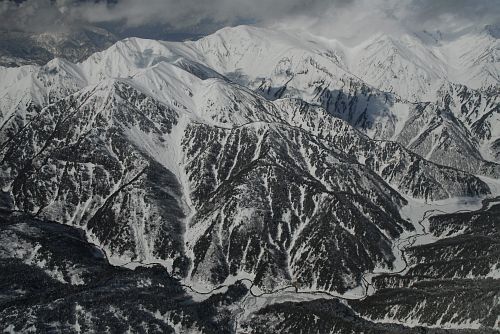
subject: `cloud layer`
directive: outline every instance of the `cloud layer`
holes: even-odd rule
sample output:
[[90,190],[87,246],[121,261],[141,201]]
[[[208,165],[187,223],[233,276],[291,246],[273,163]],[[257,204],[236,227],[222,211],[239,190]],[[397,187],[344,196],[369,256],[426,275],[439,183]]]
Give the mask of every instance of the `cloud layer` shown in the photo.
[[470,26],[500,23],[500,6],[497,0],[181,0],[104,0],[98,1],[72,0],[2,0],[0,4],[0,28],[13,30],[34,31],[53,29],[66,29],[79,24],[112,24],[126,28],[160,25],[167,26],[176,31],[197,30],[202,34],[217,27],[251,22],[262,25],[279,25],[285,28],[305,29],[328,36],[355,38],[376,32],[395,33],[403,29],[414,30],[434,30],[451,31]]

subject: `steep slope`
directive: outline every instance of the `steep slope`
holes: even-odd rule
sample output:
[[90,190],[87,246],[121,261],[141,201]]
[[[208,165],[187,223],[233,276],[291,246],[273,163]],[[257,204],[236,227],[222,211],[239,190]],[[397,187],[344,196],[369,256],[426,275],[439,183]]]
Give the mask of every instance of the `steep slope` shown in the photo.
[[413,101],[429,101],[434,99],[433,94],[448,77],[447,65],[442,58],[442,54],[437,50],[432,49],[423,44],[421,40],[415,36],[404,35],[399,40],[385,35],[381,35],[366,41],[352,50],[351,69],[355,74],[366,82],[383,91],[394,93],[406,100]]
[[[379,319],[385,322],[412,323],[421,325],[434,324],[451,327],[465,327],[498,330],[500,326],[498,317],[499,305],[497,300],[500,293],[499,286],[499,231],[500,223],[498,217],[498,198],[489,209],[487,205],[478,211],[457,213],[432,217],[429,221],[429,231],[432,237],[425,242],[407,248],[409,270],[397,276],[381,276],[376,278],[374,284],[378,292],[363,301],[352,303],[353,307],[361,313],[371,319]],[[474,307],[462,307],[473,303]],[[403,296],[405,303],[399,302]]]
[[245,294],[246,290],[243,286],[235,286],[220,294],[215,294],[206,300],[195,302],[182,285],[160,266],[143,267],[132,270],[110,265],[101,250],[85,238],[82,231],[75,228],[37,219],[29,215],[2,211],[0,215],[0,264],[2,271],[0,278],[0,330],[7,332],[63,332],[67,333],[98,332],[150,331],[170,333],[232,333],[231,305]]
[[[401,118],[390,112],[396,99],[380,91],[374,90],[348,71],[343,47],[339,43],[326,41],[313,38],[307,39],[281,32],[274,32],[266,29],[241,26],[235,28],[223,29],[215,34],[182,46],[167,44],[172,50],[181,49],[184,56],[187,54],[208,65],[230,78],[258,92],[268,99],[274,99],[288,97],[299,98],[308,102],[322,105],[331,113],[349,121],[353,126],[366,129],[374,137],[391,137],[394,133],[397,121]],[[209,50],[219,50],[215,54]],[[184,51],[187,47],[191,53]]]
[[499,129],[500,121],[500,97],[497,90],[493,89],[486,91],[477,91],[461,85],[451,85],[441,88],[440,95],[439,105],[449,110],[469,128],[471,133],[478,143],[478,147],[483,156],[493,161],[498,161],[498,152],[495,148],[494,144],[500,137]]
[[16,122],[5,129],[7,140],[2,143],[3,188],[10,189],[17,208],[40,216],[85,226],[112,253],[143,260],[151,257],[171,258],[182,255],[182,220],[184,216],[180,201],[181,193],[174,175],[168,170],[135,145],[129,136],[139,133],[145,138],[154,134],[159,135],[168,134],[177,122],[178,114],[174,111],[124,84],[111,82],[92,87],[49,106],[35,114],[29,115],[30,121],[22,126]]
[[[480,331],[445,330],[420,327],[414,328],[401,325],[378,323],[361,318],[345,304],[335,300],[318,300],[300,303],[276,303],[257,312],[244,322],[237,322],[242,311],[240,304],[244,302],[249,289],[240,282],[230,286],[224,290],[205,297],[173,278],[161,266],[153,265],[132,270],[110,265],[101,249],[84,238],[82,230],[52,222],[44,221],[25,214],[2,211],[0,215],[0,264],[2,271],[0,278],[0,329],[9,332],[22,332],[26,331],[71,333],[113,331],[158,331],[170,333],[231,333],[242,331],[261,333],[277,332],[277,327],[288,332],[302,329],[343,333],[347,331],[354,333],[420,333],[424,330],[429,333],[475,333]],[[480,333],[489,333],[488,329],[482,328]]]
[[[320,107],[310,105],[302,101],[294,99],[282,99],[274,102],[285,113],[287,122],[304,129],[331,143],[337,148],[356,158],[358,162],[364,164],[379,175],[400,192],[415,198],[421,198],[436,200],[457,196],[475,196],[487,191],[484,184],[475,180],[466,173],[432,163],[395,142],[379,140],[375,141],[353,128],[346,121],[333,117]],[[490,164],[491,170],[484,170],[485,174],[494,174],[499,172],[498,165]]]
[[319,299],[311,301],[283,302],[269,305],[254,313],[243,325],[243,329],[255,333],[267,334],[279,332],[293,332],[336,333],[340,334],[347,333],[404,334],[422,333],[437,334],[452,334],[497,333],[496,330],[485,327],[477,329],[447,329],[428,327],[415,325],[407,326],[400,324],[371,321],[362,317],[341,302],[336,300]]
[[385,35],[375,36],[348,51],[349,57],[350,70],[366,82],[383,91],[392,92],[406,100],[415,102],[434,101],[436,97],[435,92],[444,84],[450,82],[467,86],[473,89],[482,90],[499,87],[500,81],[500,43],[494,26],[488,26],[481,29],[477,28],[450,36],[444,36],[440,33],[433,36],[428,32],[420,32],[413,35],[405,34],[400,37],[396,38]]
[[[296,280],[312,288],[343,291],[360,285],[362,273],[378,267],[390,268],[395,258],[392,252],[393,239],[411,226],[400,218],[398,210],[405,202],[380,176],[414,197],[430,199],[488,194],[489,189],[483,182],[472,176],[425,162],[407,152],[410,162],[402,164],[416,171],[405,176],[403,167],[397,167],[390,173],[384,168],[375,167],[378,163],[389,164],[386,149],[380,149],[377,157],[362,165],[355,156],[353,148],[347,149],[339,141],[326,141],[308,129],[299,130],[289,119],[294,106],[274,104],[249,90],[221,78],[207,77],[204,70],[200,75],[204,80],[153,55],[138,62],[140,54],[127,47],[129,40],[80,64],[55,62],[35,70],[39,82],[49,82],[54,85],[41,86],[42,95],[60,86],[77,90],[79,85],[96,82],[41,109],[27,110],[4,122],[2,149],[2,189],[11,193],[16,208],[44,217],[83,227],[115,260],[144,262],[159,261],[179,275],[209,285],[221,283],[230,276],[250,275],[258,286],[272,287]],[[367,153],[374,144],[369,138],[359,135]],[[345,133],[358,133],[344,122]],[[66,85],[72,73],[76,76],[72,86]],[[330,270],[332,266],[339,268],[334,276]],[[424,172],[418,171],[418,165],[426,165]],[[325,114],[325,120],[336,121],[330,115]],[[337,240],[324,236],[339,235]],[[270,236],[263,240],[259,237],[264,234]],[[51,66],[58,70],[46,71]]]
[[[408,205],[465,197],[472,203],[497,191],[492,180],[486,183],[473,173],[498,178],[499,165],[484,159],[494,160],[497,136],[498,92],[471,89],[456,84],[444,84],[433,102],[409,103],[394,93],[377,89],[349,72],[349,50],[335,42],[246,27],[224,29],[197,42],[173,43],[128,38],[78,64],[56,59],[43,66],[25,66],[13,69],[0,68],[0,85],[2,120],[0,128],[0,205],[29,214],[25,220],[36,218],[41,226],[32,237],[53,256],[24,250],[38,247],[16,228],[4,228],[8,237],[21,245],[19,252],[3,256],[10,276],[23,271],[41,278],[50,293],[29,290],[30,305],[17,290],[0,309],[0,316],[16,328],[50,330],[45,323],[14,316],[19,312],[32,312],[51,323],[50,309],[70,309],[60,321],[79,316],[74,292],[89,302],[81,306],[91,317],[85,328],[100,330],[94,314],[104,314],[103,327],[121,316],[138,332],[145,327],[136,320],[144,314],[156,324],[148,330],[189,330],[191,322],[201,332],[247,329],[263,332],[276,329],[332,328],[332,318],[340,323],[338,330],[411,333],[421,330],[383,322],[409,322],[428,327],[467,326],[474,330],[495,330],[496,291],[488,278],[497,275],[494,233],[468,236],[467,227],[453,227],[453,236],[439,230],[452,223],[431,220],[430,235],[422,223],[428,212],[408,212]],[[62,255],[45,240],[51,231],[62,231],[79,245],[88,243],[69,227],[53,227],[46,219],[80,228],[109,258],[111,263],[128,267],[157,266],[133,271],[112,267],[81,249],[83,261]],[[476,313],[444,308],[453,301],[442,292],[433,303],[424,297],[442,288],[469,304],[478,292],[487,294]],[[176,277],[197,299],[223,289],[228,293],[208,298],[207,303],[194,302],[178,290],[168,306],[159,306],[157,297],[171,298],[159,288],[180,286],[168,277]],[[393,63],[425,77],[425,57],[410,65],[411,53]],[[141,305],[131,305],[127,295],[158,294]],[[128,307],[124,308],[115,303],[110,311],[100,308],[100,301],[116,298]],[[351,307],[332,301],[317,301],[318,296],[356,300]],[[465,259],[461,240],[479,256]],[[405,305],[397,304],[406,292],[413,297]],[[312,308],[298,322],[294,315],[308,307]],[[198,315],[205,306],[215,318]],[[104,271],[111,281],[94,281]],[[107,291],[101,300],[93,284]],[[430,237],[433,243],[410,243]],[[73,290],[80,283],[84,290]]]
[[498,89],[500,81],[500,41],[499,26],[490,25],[479,31],[473,31],[463,35],[444,44],[441,48],[446,55],[450,66],[452,75],[451,80],[460,83],[474,89],[486,89],[492,87]]
[[496,134],[495,129],[491,125],[497,123],[497,114],[500,104],[495,101],[499,98],[495,95],[490,96],[476,91],[470,91],[462,86],[463,90],[458,95],[453,89],[450,93],[444,89],[439,92],[440,100],[436,103],[420,103],[410,110],[408,119],[395,139],[397,141],[412,151],[436,163],[453,167],[467,172],[485,175],[496,178],[499,174],[499,168],[495,154],[495,150],[490,143]]
[[256,277],[255,284],[272,287],[295,279],[312,288],[343,291],[347,288],[353,288],[360,283],[360,273],[377,265],[390,267],[392,261],[390,241],[409,225],[398,217],[397,208],[404,201],[375,175],[334,149],[329,148],[308,133],[283,125],[269,125],[258,123],[226,130],[197,125],[188,127],[187,170],[191,183],[193,203],[198,209],[190,228],[195,236],[193,248],[196,260],[191,274],[202,280],[211,277],[222,282],[229,273],[233,275],[243,271]]
[[[448,83],[454,76],[453,62],[447,53],[456,53],[456,46],[447,49],[443,46],[450,41],[426,42],[422,37],[406,35],[397,40],[387,36],[379,36],[353,48],[348,48],[337,42],[308,36],[298,36],[251,27],[240,26],[224,29],[199,41],[186,43],[166,43],[153,49],[160,54],[165,54],[167,59],[190,59],[198,64],[202,63],[215,69],[220,73],[258,92],[268,99],[291,97],[322,106],[330,113],[347,121],[373,138],[398,140],[408,148],[432,161],[469,172],[478,172],[490,176],[498,176],[497,167],[487,161],[496,161],[495,147],[496,133],[486,142],[484,138],[495,126],[498,110],[498,91],[464,90],[464,86]],[[484,43],[494,52],[496,39],[484,32],[466,35],[481,40],[485,35],[489,36]],[[464,65],[459,67],[464,72],[468,67]],[[490,61],[482,58],[476,62]]]
[[[444,83],[447,78],[444,73],[447,58],[434,45],[431,49],[420,38],[407,36],[399,40],[383,36],[367,42],[353,50],[349,50],[337,42],[311,37],[303,41],[301,37],[259,28],[241,26],[223,29],[215,34],[194,42],[178,43],[143,40],[132,38],[118,43],[107,51],[96,54],[74,68],[63,63],[44,68],[53,74],[51,80],[27,87],[23,82],[10,88],[2,110],[9,111],[20,103],[24,105],[32,101],[45,101],[50,98],[41,93],[51,87],[49,96],[56,97],[90,83],[95,84],[107,77],[131,78],[149,67],[162,62],[168,62],[204,79],[209,78],[230,79],[259,92],[268,99],[286,97],[299,98],[310,103],[322,105],[328,112],[347,121],[373,138],[397,140],[408,148],[432,161],[470,172],[478,171],[489,176],[497,176],[496,167],[484,160],[496,161],[495,144],[498,138],[494,132],[498,110],[498,93],[469,90],[464,92],[462,86]],[[424,90],[430,90],[435,95],[433,103],[416,105],[406,102],[396,95],[373,88],[349,72],[350,66],[363,79],[386,91],[405,96],[389,87],[402,88],[410,82],[414,97],[424,98]],[[17,96],[24,90],[30,90],[34,96],[29,101],[21,101]],[[384,68],[396,69],[393,62],[397,62],[401,77],[396,80]],[[78,82],[65,81],[68,72],[82,76]],[[37,70],[31,69],[32,74],[23,76],[29,81],[31,76],[39,77]],[[417,133],[414,123],[427,128]],[[375,83],[379,79],[388,84]]]
[[[336,224],[324,226],[328,234],[343,231],[360,248],[366,248],[366,268],[348,264],[349,253],[339,250],[344,268],[338,274],[351,276],[334,284],[330,277],[317,285],[330,289],[343,289],[357,285],[363,268],[369,270],[379,263],[389,267],[394,258],[391,254],[391,239],[397,237],[406,223],[399,218],[396,206],[404,201],[374,174],[362,166],[356,167],[350,159],[324,146],[306,133],[302,135],[286,125],[271,127],[265,140],[255,134],[260,130],[251,126],[242,127],[241,139],[225,138],[234,130],[221,128],[209,122],[246,122],[245,113],[252,105],[252,101],[240,101],[245,105],[232,111],[240,115],[236,118],[224,119],[224,107],[215,120],[211,112],[221,110],[200,106],[190,117],[194,119],[186,126],[188,111],[183,114],[144,95],[124,82],[106,81],[96,86],[90,87],[43,109],[24,126],[6,129],[8,140],[2,144],[2,188],[11,193],[16,208],[50,219],[56,219],[83,227],[113,256],[127,260],[148,262],[158,259],[182,277],[190,265],[183,246],[186,241],[191,247],[192,275],[203,273],[198,278],[214,284],[229,275],[214,265],[220,260],[219,254],[203,247],[210,232],[192,233],[219,215],[226,216],[228,223],[239,225],[237,204],[246,206],[254,184],[272,182],[273,177],[262,179],[261,170],[269,169],[275,173],[282,169],[297,170],[303,180],[292,188],[281,204],[301,189],[310,206],[306,209],[305,202],[289,203],[290,210],[273,218],[283,223],[269,227],[268,220],[280,204],[264,201],[259,214],[264,220],[260,223],[247,221],[244,225],[249,238],[257,228],[273,235],[267,246],[255,239],[259,247],[249,251],[246,259],[245,246],[232,241],[242,236],[230,235],[223,239],[215,239],[213,247],[224,249],[222,260],[232,264],[231,275],[236,275],[247,267],[250,274],[264,276],[261,284],[273,286],[268,280],[271,274],[254,252],[281,251],[283,259],[300,247],[307,249],[314,241],[299,234],[305,226],[304,220],[321,220],[322,215],[312,218],[319,206],[333,206],[327,199],[336,197],[346,216]],[[206,153],[226,147],[214,140],[206,141],[206,135],[219,137],[228,146],[218,161],[226,165],[224,172],[213,167],[197,151]],[[231,180],[232,174],[248,163],[248,193],[240,190],[242,180]],[[281,183],[275,181],[268,187],[255,189],[255,196],[261,198],[282,192]],[[268,167],[257,165],[253,171],[250,157],[266,153],[262,145],[274,149],[269,152]],[[207,204],[211,213],[196,215],[185,240],[185,218],[193,210],[205,212]],[[356,241],[354,235],[370,228],[376,228],[364,242]],[[325,268],[323,261],[329,258],[325,253],[312,269],[316,276]],[[283,272],[284,279],[290,279],[287,261],[276,263],[277,270]],[[366,226],[355,232],[358,228],[347,223],[354,217],[366,217],[362,221]],[[211,194],[227,177],[226,192]],[[284,139],[292,135],[303,138],[300,146]],[[213,168],[221,177],[216,181],[205,173]],[[216,276],[212,277],[199,268],[201,261]],[[292,234],[304,239],[291,248]],[[260,109],[259,118],[253,121],[266,121],[267,114]],[[385,217],[386,225],[376,227],[379,222],[377,216]],[[300,206],[309,213],[290,214]],[[332,169],[343,175],[327,176],[326,171]],[[324,196],[313,189],[320,186],[326,190]],[[250,149],[246,155],[238,152],[241,146]],[[225,208],[233,201],[232,216]],[[311,286],[316,279],[312,276],[305,279]],[[351,178],[350,174],[359,168],[358,176]],[[322,233],[307,231],[322,239]],[[203,116],[207,125],[197,123]],[[243,92],[259,101],[260,97]],[[297,162],[289,154],[296,155]],[[225,248],[231,243],[233,248]]]
[[[486,51],[480,51],[491,56],[478,56],[466,64],[455,65],[453,58],[460,46],[449,46],[449,40],[426,42],[422,37],[406,35],[397,40],[387,36],[379,36],[353,48],[348,48],[339,43],[309,36],[293,36],[250,27],[237,27],[222,30],[199,41],[182,45],[169,43],[164,45],[180,57],[189,57],[214,68],[219,72],[259,92],[268,99],[288,97],[298,98],[310,103],[322,105],[328,112],[346,121],[374,138],[399,140],[410,149],[433,161],[470,172],[479,170],[487,175],[497,176],[496,168],[484,160],[496,161],[496,152],[487,153],[497,138],[494,131],[498,110],[498,91],[491,87],[489,91],[473,90],[448,82],[455,79],[456,66],[461,72],[479,64],[495,64],[498,39],[486,31],[473,32],[460,37],[478,41]],[[406,121],[415,122],[415,117],[420,118],[419,125],[428,127],[420,132],[420,138],[409,137],[408,131],[416,131],[417,127],[412,125],[405,127]],[[463,42],[462,52],[477,50]],[[416,105],[407,101],[431,101],[430,105],[424,104]],[[478,86],[484,88],[496,85],[492,83]],[[485,136],[492,137],[485,142]],[[429,109],[421,114],[424,107]],[[498,68],[491,73],[499,73]]]

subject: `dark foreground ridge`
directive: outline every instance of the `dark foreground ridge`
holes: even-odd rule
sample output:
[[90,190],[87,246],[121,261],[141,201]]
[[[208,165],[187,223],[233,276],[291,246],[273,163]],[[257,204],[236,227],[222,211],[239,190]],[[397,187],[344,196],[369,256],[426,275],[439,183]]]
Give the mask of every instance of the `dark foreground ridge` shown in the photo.
[[[240,320],[243,302],[247,299],[266,297],[249,291],[242,280],[203,299],[193,298],[196,290],[182,284],[170,275],[164,267],[153,265],[132,270],[110,265],[104,253],[95,245],[87,241],[82,230],[52,222],[39,220],[27,214],[3,210],[0,214],[0,266],[2,273],[0,280],[0,330],[19,332],[31,331],[76,333],[109,331],[114,332],[180,332],[225,333],[237,332],[272,333],[279,329],[289,332],[382,333],[493,333],[495,309],[488,310],[487,305],[499,296],[498,280],[488,279],[470,282],[464,287],[461,279],[439,280],[408,283],[406,288],[395,287],[406,283],[392,284],[384,283],[384,277],[376,278],[377,293],[359,302],[352,302],[353,309],[338,299],[321,299],[305,302],[288,302],[271,304]],[[376,318],[397,304],[403,310],[427,297],[429,302],[443,295],[456,299],[457,306],[464,303],[479,291],[483,292],[482,304],[478,303],[476,309],[469,310],[480,315],[480,321],[486,325],[478,330],[447,330],[379,323],[364,319],[370,317]],[[472,238],[489,235],[493,242],[498,242],[498,224],[492,217],[498,217],[499,205],[488,210],[475,213],[465,213],[435,217],[431,221],[431,231],[444,224],[468,224],[468,219],[484,220],[483,229],[470,234]],[[411,271],[399,279],[403,282],[411,282]],[[437,282],[447,290],[440,294],[435,292]],[[411,260],[422,246],[409,250]],[[449,239],[435,244],[451,244]],[[395,276],[391,275],[386,281],[393,281]],[[401,304],[402,295],[407,302]]]

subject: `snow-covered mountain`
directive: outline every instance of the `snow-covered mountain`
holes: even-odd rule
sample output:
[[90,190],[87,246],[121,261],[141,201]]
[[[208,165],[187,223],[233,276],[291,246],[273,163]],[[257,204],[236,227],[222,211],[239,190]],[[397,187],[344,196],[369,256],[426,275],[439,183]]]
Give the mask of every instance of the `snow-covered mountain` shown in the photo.
[[[498,296],[498,260],[494,258],[495,246],[476,251],[489,259],[487,264],[466,274],[456,268],[453,255],[443,259],[449,271],[433,266],[432,247],[448,250],[444,245],[455,242],[467,228],[456,227],[445,232],[428,217],[446,208],[457,211],[464,209],[457,201],[476,209],[479,201],[500,195],[499,95],[498,84],[484,69],[498,75],[497,39],[490,30],[465,33],[452,40],[430,40],[419,35],[396,38],[379,35],[354,47],[319,37],[245,26],[223,29],[198,41],[168,42],[128,38],[76,64],[58,57],[41,66],[0,67],[0,182],[5,225],[17,220],[15,211],[22,211],[28,223],[54,221],[81,229],[87,237],[78,241],[97,245],[112,264],[132,268],[153,263],[161,266],[197,299],[197,291],[217,291],[230,286],[243,294],[225,296],[226,304],[210,304],[228,317],[212,322],[204,317],[196,320],[199,332],[210,332],[215,326],[245,328],[266,332],[260,325],[272,318],[283,328],[296,328],[289,317],[299,305],[274,304],[278,301],[318,303],[317,297],[340,297],[354,302],[344,311],[362,315],[348,318],[337,331],[353,328],[357,331],[388,330],[413,332],[403,324],[433,327],[467,327],[486,331],[498,329],[498,320],[467,311],[451,319],[443,309],[448,299],[424,309],[425,297],[389,316],[381,316],[388,306],[380,303],[381,289],[414,288],[414,295],[434,287],[417,288],[423,278],[449,280],[449,289],[459,291],[468,278],[491,296]],[[36,267],[32,274],[52,276],[50,287],[79,285],[97,283],[78,272],[110,270],[107,263],[69,261],[49,247],[59,263],[44,255],[24,256],[31,244],[23,241],[18,252],[0,252],[1,260]],[[167,315],[156,317],[164,326],[186,331],[186,321],[175,317],[177,311],[189,318],[197,312],[177,305]],[[488,224],[467,237],[472,245],[485,232],[495,244],[499,238]],[[27,237],[21,228],[8,227],[8,242],[13,243]],[[49,224],[30,237],[45,248]],[[0,319],[9,320],[15,312],[0,301]],[[129,281],[147,280],[147,269],[139,275],[123,272]],[[155,304],[134,308],[133,319],[140,310],[156,313]],[[479,305],[484,312],[493,312],[499,306],[486,303]],[[449,317],[441,322],[427,315],[430,311]],[[267,291],[271,299],[259,304],[258,295]],[[471,294],[462,294],[460,301],[469,303]],[[467,49],[469,39],[476,41],[475,49]],[[328,311],[319,317],[328,324]],[[69,270],[69,262],[82,269]],[[88,328],[99,328],[89,319]],[[43,331],[41,323],[29,323]],[[92,291],[84,298],[97,298]],[[488,205],[476,214],[482,217]],[[14,329],[25,328],[18,321]],[[429,265],[421,266],[423,256]]]

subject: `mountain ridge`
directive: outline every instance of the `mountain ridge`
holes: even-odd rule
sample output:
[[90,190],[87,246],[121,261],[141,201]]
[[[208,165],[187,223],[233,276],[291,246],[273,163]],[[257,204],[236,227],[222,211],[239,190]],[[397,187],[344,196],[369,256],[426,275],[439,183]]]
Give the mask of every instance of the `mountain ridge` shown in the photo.
[[[0,185],[10,208],[38,218],[81,228],[115,265],[128,265],[133,268],[156,263],[189,287],[210,292],[246,278],[251,284],[246,299],[257,289],[283,295],[286,301],[295,303],[297,296],[287,297],[291,286],[309,296],[307,302],[317,303],[317,292],[329,296],[353,296],[352,308],[380,325],[386,305],[374,306],[383,294],[383,276],[407,275],[401,265],[430,276],[434,269],[411,261],[448,237],[436,229],[428,215],[448,207],[457,213],[481,200],[498,196],[500,170],[495,149],[499,94],[495,89],[479,90],[447,82],[431,102],[410,102],[392,92],[378,89],[348,71],[349,65],[342,53],[311,40],[298,42],[298,37],[251,27],[227,28],[196,42],[165,42],[128,38],[78,63],[56,58],[43,66],[0,68],[1,117],[0,136]],[[491,331],[499,324],[466,312],[448,323],[458,326],[472,319]],[[266,302],[246,319],[274,316],[274,312],[294,312],[295,305],[264,308]],[[472,275],[481,290],[497,293],[482,275]],[[391,318],[395,323],[417,309],[421,299],[413,307],[403,308]],[[421,285],[418,280],[414,294],[424,293],[437,282]],[[418,325],[433,327],[425,310]],[[450,291],[460,291],[463,281],[452,281]],[[495,273],[492,249],[478,250],[487,254]],[[388,285],[389,293],[400,293],[396,286]],[[453,270],[453,257],[444,266]],[[406,276],[398,284],[411,284]],[[443,279],[455,280],[440,272]]]

